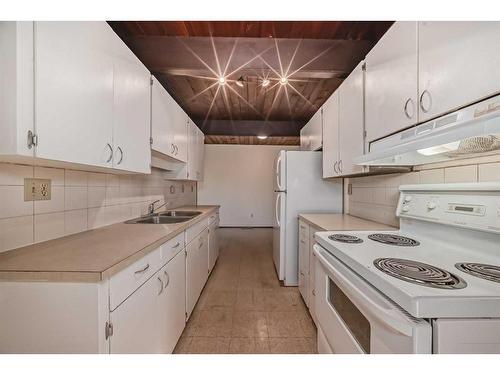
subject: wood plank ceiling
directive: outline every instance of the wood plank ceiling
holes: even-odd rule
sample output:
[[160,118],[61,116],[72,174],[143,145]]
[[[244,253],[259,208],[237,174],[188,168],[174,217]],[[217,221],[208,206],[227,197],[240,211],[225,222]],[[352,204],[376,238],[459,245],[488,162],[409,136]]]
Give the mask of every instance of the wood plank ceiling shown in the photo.
[[[257,144],[288,144],[290,137],[295,137],[295,143],[302,127],[364,57],[391,25],[393,21],[371,22],[323,21],[159,21],[114,21],[109,24],[150,70],[206,135],[234,137],[207,137],[207,142],[254,144],[256,135],[270,135],[266,141]],[[219,77],[224,77],[224,85],[218,82]],[[284,76],[287,82],[279,82]]]

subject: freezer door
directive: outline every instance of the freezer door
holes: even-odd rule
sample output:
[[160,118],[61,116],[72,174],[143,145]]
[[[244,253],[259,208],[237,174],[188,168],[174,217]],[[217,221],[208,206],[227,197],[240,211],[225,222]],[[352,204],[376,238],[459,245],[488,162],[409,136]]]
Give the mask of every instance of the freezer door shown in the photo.
[[286,204],[285,203],[286,198],[286,194],[282,192],[276,192],[274,196],[275,196],[275,205],[273,229],[273,258],[277,274],[280,280],[284,280],[285,262],[285,228],[284,224]]
[[274,191],[286,191],[286,151],[282,150],[279,153],[275,162],[275,166],[274,173],[275,171],[274,186]]

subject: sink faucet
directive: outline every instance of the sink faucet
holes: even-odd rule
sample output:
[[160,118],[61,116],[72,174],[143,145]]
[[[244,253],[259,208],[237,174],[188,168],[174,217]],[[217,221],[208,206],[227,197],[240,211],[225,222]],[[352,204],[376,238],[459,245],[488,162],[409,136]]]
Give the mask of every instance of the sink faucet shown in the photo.
[[167,203],[167,201],[166,201],[161,205],[157,207],[155,207],[155,204],[159,202],[160,202],[160,200],[156,200],[154,201],[148,205],[148,215],[153,215],[156,210],[166,205]]

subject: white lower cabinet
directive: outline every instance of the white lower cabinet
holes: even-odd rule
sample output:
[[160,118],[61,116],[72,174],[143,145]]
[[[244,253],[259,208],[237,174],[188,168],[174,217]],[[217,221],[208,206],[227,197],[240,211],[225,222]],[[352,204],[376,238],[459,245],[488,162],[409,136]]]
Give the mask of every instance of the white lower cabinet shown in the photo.
[[209,226],[209,236],[208,240],[209,244],[208,253],[208,266],[209,274],[213,270],[219,254],[218,228],[218,218],[213,220]]
[[208,228],[206,228],[186,246],[186,318],[189,318],[194,308],[204,286],[208,278]]

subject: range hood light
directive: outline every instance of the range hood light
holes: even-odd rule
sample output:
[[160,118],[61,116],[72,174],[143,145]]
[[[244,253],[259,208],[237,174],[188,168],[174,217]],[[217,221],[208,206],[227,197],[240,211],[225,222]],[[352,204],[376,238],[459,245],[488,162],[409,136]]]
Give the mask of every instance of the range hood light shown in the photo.
[[440,154],[448,152],[455,151],[459,148],[460,142],[461,141],[455,141],[457,142],[452,142],[450,143],[417,150],[418,153],[422,155],[429,156]]

